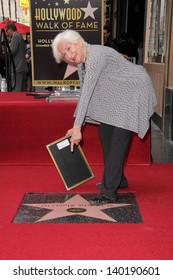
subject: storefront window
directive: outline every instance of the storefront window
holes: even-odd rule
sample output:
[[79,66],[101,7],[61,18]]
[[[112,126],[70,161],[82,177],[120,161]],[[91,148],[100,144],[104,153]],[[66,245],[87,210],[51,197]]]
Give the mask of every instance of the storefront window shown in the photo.
[[164,63],[165,61],[165,53],[166,33],[166,18],[167,0],[150,0],[150,21],[149,28],[148,49],[148,62]]

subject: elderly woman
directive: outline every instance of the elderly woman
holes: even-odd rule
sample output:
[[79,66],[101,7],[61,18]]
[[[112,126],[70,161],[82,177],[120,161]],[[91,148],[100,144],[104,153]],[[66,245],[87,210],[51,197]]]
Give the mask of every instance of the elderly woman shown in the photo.
[[100,45],[93,45],[86,43],[78,32],[71,30],[67,30],[58,34],[54,39],[52,45],[53,55],[57,63],[64,61],[70,63],[77,64],[80,83],[81,94],[75,112],[75,119],[73,127],[66,132],[70,136],[71,146],[71,151],[73,151],[74,145],[78,145],[82,138],[82,125],[86,122],[98,123],[99,127],[98,131],[103,153],[104,165],[102,180],[100,187],[100,193],[90,201],[97,204],[106,203],[112,203],[116,202],[118,197],[117,190],[124,179],[123,174],[123,167],[131,137],[133,132],[137,133],[140,138],[144,137],[149,127],[149,122],[150,118],[154,112],[154,108],[157,103],[151,80],[149,76],[143,67],[130,62],[114,49]]

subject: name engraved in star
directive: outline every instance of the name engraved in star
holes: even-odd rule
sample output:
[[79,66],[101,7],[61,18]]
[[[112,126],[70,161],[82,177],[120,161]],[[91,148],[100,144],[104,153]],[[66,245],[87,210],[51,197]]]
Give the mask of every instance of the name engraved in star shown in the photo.
[[34,18],[37,20],[41,21],[56,20],[54,21],[59,20],[63,21],[66,20],[80,20],[80,19],[82,16],[82,12],[80,8],[36,8]]
[[44,204],[40,204],[41,207],[75,207],[75,205],[73,204],[66,204],[62,203],[61,205],[61,203],[55,204],[57,203],[52,203],[50,204],[46,203]]

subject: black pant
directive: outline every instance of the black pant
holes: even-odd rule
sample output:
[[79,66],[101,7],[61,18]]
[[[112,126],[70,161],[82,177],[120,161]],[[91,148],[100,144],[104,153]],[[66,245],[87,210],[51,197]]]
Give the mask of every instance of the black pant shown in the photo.
[[106,195],[110,197],[115,197],[117,188],[119,187],[121,180],[123,176],[123,169],[124,163],[128,149],[132,134],[132,132],[131,131],[116,127],[102,123],[101,123],[99,127],[99,136],[102,148],[104,164],[104,169],[103,173],[101,189],[101,193]]

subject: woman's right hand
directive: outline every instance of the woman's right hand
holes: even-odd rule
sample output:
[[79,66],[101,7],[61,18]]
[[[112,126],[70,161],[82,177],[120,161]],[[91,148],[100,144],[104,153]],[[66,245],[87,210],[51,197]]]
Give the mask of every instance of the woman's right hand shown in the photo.
[[78,145],[82,139],[81,128],[80,126],[74,126],[73,128],[67,131],[66,136],[71,136],[70,140],[71,144],[71,151],[72,153],[74,149],[74,145]]
[[68,130],[66,134],[67,137],[72,136],[73,130],[73,128],[72,128]]

